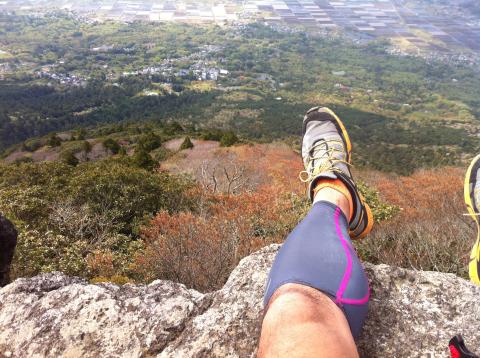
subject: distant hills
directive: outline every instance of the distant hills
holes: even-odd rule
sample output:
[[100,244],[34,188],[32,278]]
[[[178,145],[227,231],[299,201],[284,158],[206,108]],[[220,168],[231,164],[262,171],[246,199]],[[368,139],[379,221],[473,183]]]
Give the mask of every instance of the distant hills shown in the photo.
[[89,0],[74,2],[67,0],[45,1],[17,0],[0,1],[0,12],[13,12],[21,14],[40,14],[55,10],[68,11],[94,21],[112,20],[117,21],[143,21],[206,24],[246,23],[259,20],[267,23],[294,28],[304,28],[314,32],[344,32],[360,41],[373,38],[386,38],[392,40],[396,49],[402,53],[421,55],[450,56],[460,53],[467,55],[472,51],[478,55],[480,51],[480,26],[478,16],[480,12],[478,1],[474,0],[366,0],[362,1],[350,0],[335,1],[331,0],[296,0],[292,1],[280,0],[229,0],[219,3],[208,1],[197,2],[189,1],[178,2],[164,1],[93,1]]
[[[127,23],[112,22],[92,23],[63,12],[40,17],[0,15],[1,47],[11,56],[0,60],[0,148],[6,157],[20,150],[35,153],[32,159],[63,154],[48,150],[39,152],[51,135],[75,132],[86,127],[91,131],[91,138],[103,141],[106,135],[126,131],[132,134],[120,134],[120,139],[126,139],[141,127],[149,126],[162,132],[174,122],[182,128],[181,134],[199,135],[208,130],[232,131],[245,139],[262,142],[299,136],[301,117],[313,105],[328,105],[339,111],[358,146],[359,162],[383,170],[409,173],[416,168],[456,163],[478,151],[480,100],[477,95],[480,85],[480,74],[476,68],[463,62],[430,60],[389,54],[390,44],[382,40],[358,42],[340,34],[319,34],[261,23],[239,24],[229,26],[173,24],[139,22]],[[83,144],[81,140],[61,148],[72,158],[70,151],[79,152]]]

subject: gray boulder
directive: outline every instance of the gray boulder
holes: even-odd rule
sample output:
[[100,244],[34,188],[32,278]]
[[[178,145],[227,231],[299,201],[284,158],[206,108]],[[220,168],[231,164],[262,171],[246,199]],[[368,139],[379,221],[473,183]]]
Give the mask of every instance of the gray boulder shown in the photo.
[[[201,294],[182,285],[166,281],[156,281],[148,285],[135,285],[89,284],[81,279],[69,277],[59,273],[46,274],[27,279],[20,279],[0,290],[0,357],[153,357],[250,357],[255,355],[262,318],[262,296],[267,274],[279,245],[272,245],[242,260],[221,290],[208,294]],[[418,272],[382,265],[376,266],[367,264],[366,268],[372,284],[372,298],[369,317],[363,335],[358,343],[362,357],[442,357],[448,355],[447,341],[455,334],[462,333],[471,349],[480,353],[480,288],[454,275],[431,272]]]

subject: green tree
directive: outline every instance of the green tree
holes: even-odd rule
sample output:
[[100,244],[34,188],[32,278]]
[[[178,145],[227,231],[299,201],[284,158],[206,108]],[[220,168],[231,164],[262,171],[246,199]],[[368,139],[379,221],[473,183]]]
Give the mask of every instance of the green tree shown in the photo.
[[13,268],[13,277],[21,277],[56,270],[62,271],[72,275],[91,277],[88,256],[98,250],[112,255],[119,273],[130,264],[134,251],[138,251],[141,242],[138,238],[139,226],[144,224],[144,220],[162,209],[171,212],[193,208],[193,199],[185,195],[185,191],[193,185],[187,180],[164,173],[150,172],[131,166],[125,161],[110,159],[93,163],[82,163],[75,167],[58,162],[32,163],[16,165],[8,165],[0,163],[0,210],[14,220],[20,232]]
[[239,139],[233,131],[230,131],[223,134],[220,140],[220,146],[224,147],[228,147],[233,145],[233,144],[237,143]]
[[40,163],[23,163],[15,167],[0,163],[0,210],[20,222],[37,228],[41,228],[45,227],[48,220],[50,203],[62,197],[62,193],[65,189],[66,185],[65,179],[70,177],[75,167],[70,166],[60,162],[44,162]]
[[73,200],[74,204],[81,206],[87,204],[94,213],[100,214],[106,211],[113,221],[122,225],[121,231],[125,233],[131,233],[134,227],[145,215],[154,213],[162,208],[174,211],[182,205],[182,197],[185,186],[169,174],[148,172],[142,169],[129,166],[123,163],[114,161],[103,161],[95,163],[86,163],[78,166],[74,176],[69,180],[69,195]]
[[194,147],[194,146],[189,136],[186,136],[180,147],[180,150],[191,149]]

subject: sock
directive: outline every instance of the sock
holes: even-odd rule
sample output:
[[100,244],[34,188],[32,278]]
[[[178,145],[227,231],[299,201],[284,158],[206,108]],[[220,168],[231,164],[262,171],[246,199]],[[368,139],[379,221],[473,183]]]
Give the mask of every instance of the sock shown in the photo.
[[349,222],[351,221],[353,214],[353,200],[350,192],[345,184],[339,179],[321,179],[316,185],[314,189],[314,198],[320,190],[327,187],[337,191],[346,197],[349,203],[349,214],[350,212]]

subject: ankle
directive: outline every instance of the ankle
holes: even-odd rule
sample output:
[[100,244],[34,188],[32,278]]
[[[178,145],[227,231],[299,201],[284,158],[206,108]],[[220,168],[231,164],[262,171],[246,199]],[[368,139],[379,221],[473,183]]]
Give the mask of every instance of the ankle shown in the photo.
[[337,179],[333,180],[329,179],[325,179],[319,181],[316,185],[314,191],[314,198],[313,203],[321,201],[326,201],[332,203],[340,208],[348,220],[349,222],[353,213],[353,201],[350,193],[348,189],[343,182]]

